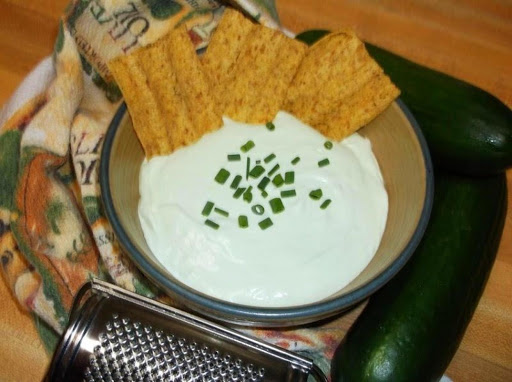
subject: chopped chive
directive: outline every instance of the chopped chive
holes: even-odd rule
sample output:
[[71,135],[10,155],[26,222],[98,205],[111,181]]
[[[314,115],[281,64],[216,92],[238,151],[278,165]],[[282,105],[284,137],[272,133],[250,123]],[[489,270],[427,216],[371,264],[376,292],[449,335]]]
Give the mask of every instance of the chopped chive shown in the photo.
[[240,228],[247,228],[248,226],[248,220],[247,216],[243,215],[240,215],[238,218],[238,223]]
[[324,143],[324,147],[328,150],[331,150],[333,147],[333,143],[331,141],[327,141]]
[[274,159],[275,159],[276,155],[273,153],[269,154],[266,158],[265,156],[264,161],[266,163],[268,163]]
[[316,200],[320,200],[323,194],[323,193],[321,189],[317,189],[312,191],[311,191],[309,195],[311,199]]
[[293,189],[289,190],[282,190],[280,194],[282,198],[293,197],[297,196],[296,195],[296,191]]
[[272,182],[276,187],[281,187],[284,182],[284,180],[281,174],[277,174],[273,179]]
[[232,182],[230,186],[230,188],[235,189],[237,189],[242,179],[242,176],[240,175],[236,175]]
[[264,176],[257,186],[260,190],[264,191],[266,187],[269,183],[271,178],[265,177]]
[[225,217],[228,217],[229,215],[230,214],[226,211],[220,208],[216,207],[214,208],[214,212],[219,213],[217,214],[221,215]]
[[246,188],[240,187],[242,188],[238,188],[233,195],[234,198],[237,199],[245,192]]
[[249,151],[253,148],[255,147],[254,141],[250,140],[245,143],[245,144],[240,147],[241,151],[245,153]]
[[294,166],[295,165],[300,161],[300,156],[299,158],[298,156],[294,158],[291,162]]
[[263,214],[265,210],[263,206],[259,204],[252,206],[251,209],[256,215],[263,215]]
[[226,182],[230,175],[230,172],[223,168],[219,170],[219,171],[215,177],[215,181],[219,183],[219,184],[223,184]]
[[219,224],[216,223],[208,219],[206,219],[204,223],[206,225],[216,230],[219,228]]
[[270,171],[268,174],[269,177],[273,176],[273,174],[279,170],[280,166],[279,164],[276,164]]
[[326,199],[321,205],[320,207],[321,209],[325,209],[330,205],[331,201],[330,199]]
[[266,218],[258,223],[258,224],[262,230],[264,230],[268,228],[274,224],[270,218]]
[[286,172],[285,175],[284,180],[285,184],[293,184],[294,182],[294,172],[292,171],[288,171],[290,172]]
[[281,212],[285,209],[281,199],[279,198],[274,198],[269,201],[269,203],[273,213],[276,214]]
[[250,166],[250,157],[247,157],[246,166],[246,180],[247,180],[249,176]]
[[261,193],[261,195],[263,198],[267,198],[268,197],[268,193],[267,192],[263,190]]
[[275,124],[274,126],[273,122],[267,122],[266,125],[267,129],[271,131],[275,130]]
[[249,176],[254,178],[258,178],[260,176],[265,172],[265,168],[260,165],[256,165],[249,173]]
[[249,186],[245,192],[243,194],[243,200],[249,203],[251,203],[253,197],[252,194],[252,186]]
[[323,167],[329,165],[330,161],[329,163],[329,159],[326,158],[318,162],[318,166],[321,167]]
[[207,201],[202,211],[202,215],[205,216],[209,216],[214,206],[214,203],[210,201]]
[[261,162],[261,160],[256,160],[256,164],[260,164]]
[[228,154],[227,157],[228,161],[240,161],[241,159],[241,155],[239,154]]

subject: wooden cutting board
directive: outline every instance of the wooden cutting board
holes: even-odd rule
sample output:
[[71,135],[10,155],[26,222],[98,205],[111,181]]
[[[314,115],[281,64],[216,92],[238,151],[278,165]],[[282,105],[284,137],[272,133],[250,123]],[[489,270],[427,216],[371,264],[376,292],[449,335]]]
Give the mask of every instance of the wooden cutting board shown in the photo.
[[[276,0],[283,25],[295,32],[313,28],[333,29],[350,26],[365,40],[433,68],[470,82],[488,91],[512,107],[512,3],[508,0],[448,0],[444,1],[410,0],[361,0],[357,1],[325,0]],[[512,169],[507,172],[509,205],[505,229],[497,259],[486,289],[462,343],[446,373],[455,381],[512,381]],[[27,73],[44,57],[51,52],[57,31],[58,20],[68,0],[0,0],[0,104],[4,103]],[[36,381],[42,379],[50,359],[39,340],[32,319],[18,308],[2,280],[0,284],[0,300],[2,304],[0,311],[0,381]],[[347,329],[360,312],[360,307],[344,316]]]

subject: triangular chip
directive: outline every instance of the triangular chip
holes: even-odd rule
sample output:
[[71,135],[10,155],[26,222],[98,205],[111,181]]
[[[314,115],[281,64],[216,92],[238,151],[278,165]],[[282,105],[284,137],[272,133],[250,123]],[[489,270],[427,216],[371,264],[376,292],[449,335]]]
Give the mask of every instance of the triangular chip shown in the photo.
[[365,48],[363,42],[358,39],[352,31],[342,31],[327,35],[309,48],[288,90],[283,108],[317,129],[331,139],[340,140],[356,131],[374,118],[388,106],[399,94],[399,90],[394,86],[374,60],[370,57]]
[[212,36],[207,49],[201,59],[204,70],[210,80],[214,94],[222,96],[225,94],[226,82],[232,76],[232,72],[241,51],[246,42],[248,36],[255,24],[247,18],[241,13],[232,8],[226,8],[218,25]]
[[166,124],[163,116],[157,104],[157,98],[151,90],[148,85],[145,74],[139,66],[135,55],[121,56],[109,62],[109,68],[120,88],[129,111],[135,131],[147,157],[151,157],[159,155],[168,150],[168,144],[169,138],[166,131]]
[[252,29],[241,51],[231,76],[226,83],[225,93],[222,98],[221,107],[223,114],[235,120],[251,123],[264,123],[272,120],[281,108],[289,85],[307,49],[306,45],[296,40],[290,39],[280,32],[263,26],[258,25]]
[[148,157],[169,154],[178,148],[195,142],[204,134],[222,126],[222,119],[207,79],[193,45],[184,26],[180,26],[158,41],[129,55],[117,58],[109,63],[113,74],[120,87],[128,107],[137,134]]
[[282,32],[259,25],[253,23],[239,12],[228,8],[220,22],[202,59],[203,66],[208,74],[222,114],[236,120],[248,123],[261,123],[271,121],[280,109],[284,100],[287,89],[305,53],[307,46],[301,42],[287,37]]

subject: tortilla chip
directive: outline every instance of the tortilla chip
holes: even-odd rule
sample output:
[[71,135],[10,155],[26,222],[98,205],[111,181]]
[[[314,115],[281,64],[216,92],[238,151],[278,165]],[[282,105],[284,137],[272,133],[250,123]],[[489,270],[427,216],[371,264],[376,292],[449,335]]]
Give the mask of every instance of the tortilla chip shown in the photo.
[[379,66],[368,54],[363,44],[352,31],[342,31],[335,33],[329,34],[310,47],[299,68],[288,90],[283,108],[317,129],[329,138],[339,140],[353,133],[376,117],[382,111],[399,95],[399,91],[392,83]]
[[118,58],[109,63],[113,74],[120,87],[132,118],[134,128],[147,156],[166,155],[183,146],[193,143],[206,133],[222,126],[222,119],[211,92],[210,85],[203,71],[193,45],[184,26],[172,30],[168,35],[149,46],[140,49],[129,55]]
[[247,18],[241,13],[232,8],[226,8],[218,25],[212,36],[207,49],[201,59],[204,70],[207,75],[212,86],[212,90],[214,94],[222,96],[225,92],[227,80],[232,76],[232,72],[239,55],[246,42],[248,36],[254,26],[253,22]]
[[272,120],[280,109],[285,99],[287,90],[297,69],[305,54],[307,48],[305,44],[287,37],[279,31],[258,25],[253,27],[247,38],[229,78],[226,82],[225,92],[218,96],[221,100],[220,106],[223,114],[233,119],[247,123],[264,123]]
[[216,100],[212,92],[211,86],[201,64],[185,26],[180,26],[173,30],[168,37],[168,53],[170,65],[175,74],[177,90],[185,102],[188,114],[193,126],[193,139],[186,143],[190,143],[198,139],[204,134],[220,128],[223,123],[222,118],[222,114],[218,108]]
[[317,120],[312,122],[312,125],[320,132],[331,139],[339,141],[367,124],[386,109],[389,105],[396,97],[395,93],[389,93],[394,86],[386,75],[382,72],[377,74],[360,89],[349,97],[340,101],[331,108],[330,111],[324,114]]
[[167,142],[168,146],[166,152],[160,155],[167,154],[197,139],[193,133],[193,125],[188,113],[185,101],[181,95],[177,83],[176,74],[170,64],[168,55],[169,45],[165,39],[159,42],[137,52],[138,62],[144,72],[147,76],[148,84],[156,99],[158,111],[159,109],[166,120],[168,137]]
[[122,92],[130,114],[135,131],[142,145],[147,157],[151,158],[152,156],[159,155],[167,149],[166,144],[168,140],[165,131],[165,125],[163,117],[157,105],[156,98],[150,89],[147,83],[145,74],[139,66],[135,55],[128,55],[119,57],[109,62],[108,66]]

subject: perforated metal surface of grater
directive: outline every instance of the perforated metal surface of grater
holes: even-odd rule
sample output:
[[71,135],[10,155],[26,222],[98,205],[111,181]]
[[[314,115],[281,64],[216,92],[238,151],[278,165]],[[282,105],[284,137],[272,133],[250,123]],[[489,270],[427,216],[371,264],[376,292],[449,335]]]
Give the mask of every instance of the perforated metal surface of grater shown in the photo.
[[325,374],[309,359],[183,311],[143,297],[103,281],[95,280],[81,287],[74,302],[68,326],[57,347],[47,377],[47,382],[64,382],[80,380],[87,382],[133,381],[210,382],[305,382],[311,379],[320,382],[328,382]]
[[207,382],[215,381],[224,382],[230,381],[251,382],[260,382],[264,380],[265,369],[251,363],[245,364],[237,357],[165,331],[155,329],[139,322],[133,322],[127,318],[121,318],[115,313],[111,320],[106,323],[105,329],[99,336],[99,345],[95,346],[94,351],[91,355],[89,364],[84,373],[84,381],[91,382],[126,381],[150,381]]

